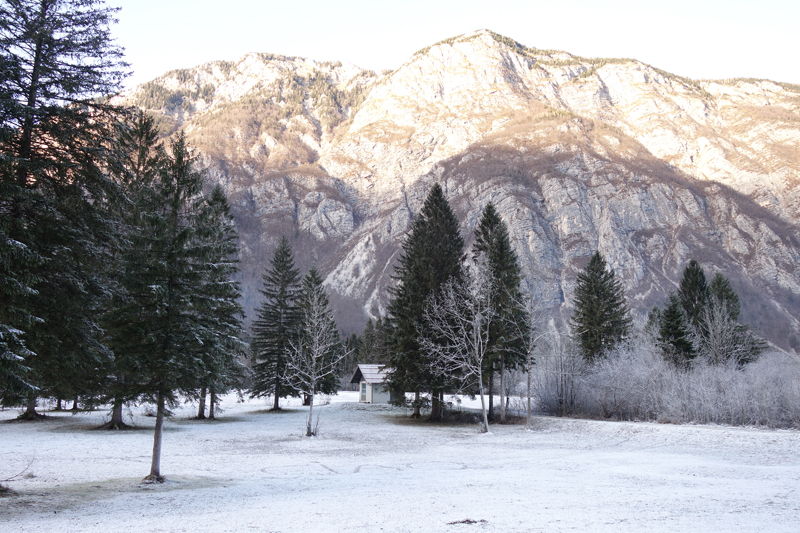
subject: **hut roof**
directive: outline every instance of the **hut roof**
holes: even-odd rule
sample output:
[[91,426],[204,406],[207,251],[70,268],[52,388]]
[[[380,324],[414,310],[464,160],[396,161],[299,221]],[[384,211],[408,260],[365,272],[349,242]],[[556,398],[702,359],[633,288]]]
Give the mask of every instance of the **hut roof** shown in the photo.
[[392,369],[381,364],[359,364],[356,369],[349,383],[357,383],[364,381],[370,384],[379,384],[383,383],[387,375],[391,373]]

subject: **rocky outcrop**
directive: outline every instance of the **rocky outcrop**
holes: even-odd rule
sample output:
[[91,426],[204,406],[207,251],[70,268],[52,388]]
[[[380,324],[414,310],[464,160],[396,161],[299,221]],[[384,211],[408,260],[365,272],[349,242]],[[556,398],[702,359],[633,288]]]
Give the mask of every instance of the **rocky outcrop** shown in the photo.
[[800,191],[800,87],[763,80],[695,81],[681,78],[632,59],[586,59],[563,52],[532,49],[486,30],[447,40],[418,52],[396,71],[379,75],[347,65],[252,53],[236,63],[218,62],[171,73],[133,90],[124,100],[160,114],[166,133],[180,126],[202,154],[213,180],[222,184],[231,199],[242,238],[242,264],[247,306],[257,305],[260,275],[280,234],[290,236],[303,268],[315,262],[324,273],[338,311],[337,321],[347,330],[358,329],[367,318],[385,312],[388,286],[401,242],[431,183],[442,182],[469,238],[485,202],[494,201],[511,230],[519,254],[542,306],[557,314],[568,315],[576,272],[597,248],[622,277],[633,308],[644,311],[673,290],[685,262],[696,257],[711,275],[717,269],[730,278],[744,299],[744,317],[780,347],[792,348],[800,344],[800,281],[796,265],[800,257]]

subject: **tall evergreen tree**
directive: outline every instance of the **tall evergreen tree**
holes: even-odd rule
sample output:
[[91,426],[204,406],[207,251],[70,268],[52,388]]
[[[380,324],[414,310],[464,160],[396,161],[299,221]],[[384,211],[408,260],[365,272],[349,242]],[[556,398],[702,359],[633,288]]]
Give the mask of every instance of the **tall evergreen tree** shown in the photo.
[[489,355],[486,359],[489,382],[489,417],[493,419],[493,381],[495,366],[500,371],[501,405],[501,421],[505,422],[505,369],[516,367],[522,350],[520,345],[525,334],[512,324],[527,324],[526,312],[522,305],[520,290],[522,278],[516,254],[511,243],[507,227],[493,203],[489,201],[484,209],[482,217],[475,231],[475,242],[473,246],[473,255],[476,259],[481,253],[485,256],[489,272],[493,280],[492,285],[491,303],[498,317],[492,324],[489,342]]
[[[35,260],[11,264],[10,278],[35,280],[34,291],[23,303],[26,315],[38,317],[19,330],[30,351],[26,364],[31,367],[30,378],[44,390],[55,394],[93,386],[89,375],[99,359],[108,354],[100,341],[100,331],[94,318],[108,291],[102,273],[105,247],[112,236],[104,209],[107,197],[117,192],[102,170],[107,156],[109,115],[117,111],[111,106],[97,102],[95,98],[116,92],[124,75],[120,49],[114,46],[108,29],[115,11],[94,0],[7,0],[0,2],[0,59],[4,78],[0,92],[0,116],[3,120],[0,210],[10,221],[3,229],[5,239],[22,244]],[[25,417],[35,417],[35,396],[30,396]]]
[[675,293],[670,293],[667,305],[664,310],[658,313],[658,328],[657,333],[659,342],[666,358],[679,367],[687,367],[696,355],[692,340],[691,332],[686,323],[684,311],[679,298]]
[[679,286],[678,295],[688,326],[695,328],[700,327],[702,310],[706,306],[709,296],[709,290],[703,269],[697,261],[693,259],[685,266]]
[[728,313],[731,319],[735,321],[739,319],[741,308],[740,300],[727,278],[719,272],[716,272],[709,285],[709,296],[712,302],[724,302]]
[[397,283],[391,292],[387,321],[389,328],[389,366],[393,368],[389,385],[395,393],[395,398],[403,399],[406,391],[416,392],[414,416],[419,416],[420,392],[430,392],[432,397],[432,418],[440,418],[445,381],[442,377],[431,372],[429,362],[418,341],[420,330],[426,328],[423,317],[425,302],[440,291],[445,282],[453,278],[460,279],[464,252],[464,241],[459,232],[458,221],[439,184],[434,184],[425,200],[422,210],[415,219],[403,245],[402,253],[395,268],[394,278]]
[[578,274],[574,298],[575,309],[570,320],[572,333],[578,341],[581,352],[587,360],[593,361],[602,356],[627,336],[632,323],[625,300],[624,291],[621,284],[600,253],[596,250],[583,272]]
[[150,249],[151,243],[148,238],[153,229],[151,225],[153,218],[152,212],[160,208],[156,186],[167,165],[167,156],[158,140],[159,134],[153,118],[140,111],[118,124],[117,140],[110,166],[112,174],[122,188],[123,197],[112,205],[119,235],[113,257],[116,272],[114,277],[115,289],[112,293],[112,300],[102,320],[108,344],[114,354],[106,362],[102,369],[104,376],[104,399],[112,404],[111,420],[104,426],[110,429],[121,429],[125,427],[122,417],[124,403],[138,398],[144,391],[142,384],[146,380],[145,371],[138,362],[139,351],[135,339],[141,339],[141,322],[147,318],[141,315],[149,295],[142,292],[141,277],[147,270],[149,264],[156,259]]
[[291,342],[297,338],[300,326],[300,310],[298,306],[301,293],[299,271],[295,268],[291,248],[287,238],[283,236],[276,247],[269,267],[262,276],[263,287],[260,291],[266,300],[257,311],[257,318],[252,325],[252,354],[256,362],[253,366],[254,379],[251,392],[254,397],[272,395],[274,399],[273,410],[280,410],[280,397],[296,394],[284,381],[285,369],[285,358]]
[[198,241],[208,248],[204,255],[205,260],[199,267],[203,276],[197,295],[198,319],[203,328],[201,355],[204,373],[200,382],[202,394],[201,403],[205,401],[206,390],[211,396],[211,419],[215,418],[213,409],[219,394],[226,393],[239,384],[244,375],[244,369],[239,360],[246,350],[241,338],[243,310],[239,302],[241,295],[240,284],[232,279],[237,273],[238,236],[227,198],[218,184],[206,198],[202,211],[198,232]]

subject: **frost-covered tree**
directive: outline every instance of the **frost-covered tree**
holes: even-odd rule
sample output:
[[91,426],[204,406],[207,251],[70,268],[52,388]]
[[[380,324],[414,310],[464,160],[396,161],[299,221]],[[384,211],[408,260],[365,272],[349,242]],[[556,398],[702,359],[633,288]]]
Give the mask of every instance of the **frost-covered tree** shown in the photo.
[[496,280],[485,256],[480,254],[470,269],[445,284],[441,292],[428,299],[425,310],[426,327],[420,330],[419,343],[428,356],[431,373],[456,386],[457,390],[470,392],[477,389],[481,400],[483,432],[488,432],[488,408],[484,392],[484,369],[492,347],[492,332],[503,319],[503,315],[492,300],[496,287]]
[[314,436],[313,418],[314,395],[319,393],[326,394],[334,393],[337,385],[336,376],[339,364],[346,355],[341,342],[329,303],[329,299],[316,268],[312,268],[303,280],[303,292],[300,300],[301,318],[300,334],[295,339],[290,339],[285,361],[284,379],[298,392],[306,396],[309,408],[306,431],[306,436]]

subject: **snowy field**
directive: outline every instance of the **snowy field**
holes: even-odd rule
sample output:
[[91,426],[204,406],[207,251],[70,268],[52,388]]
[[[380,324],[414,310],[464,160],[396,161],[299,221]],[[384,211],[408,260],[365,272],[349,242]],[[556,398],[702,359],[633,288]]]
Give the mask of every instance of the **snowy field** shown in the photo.
[[226,398],[219,421],[191,421],[192,405],[176,410],[174,417],[165,423],[162,471],[169,481],[162,485],[140,485],[140,480],[149,473],[154,419],[137,408],[128,417],[139,429],[121,432],[97,431],[106,413],[49,413],[53,418],[37,423],[7,422],[18,414],[15,410],[0,411],[0,479],[10,477],[34,459],[23,478],[7,483],[16,494],[0,498],[0,528],[1,532],[234,531],[316,532],[321,531],[411,532],[646,531],[742,531],[797,532],[800,528],[800,431],[609,422],[538,417],[530,433],[518,425],[492,426],[492,434],[480,435],[478,424],[434,424],[407,419],[408,411],[355,403],[356,393],[342,393],[320,409],[320,437],[303,438],[306,410],[290,400],[283,413],[268,413],[265,400],[236,403],[234,397]]

